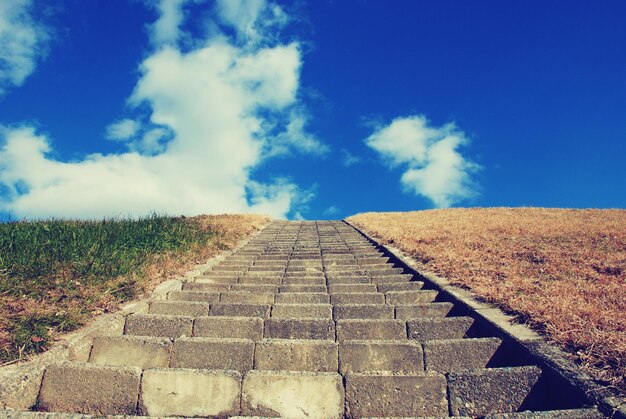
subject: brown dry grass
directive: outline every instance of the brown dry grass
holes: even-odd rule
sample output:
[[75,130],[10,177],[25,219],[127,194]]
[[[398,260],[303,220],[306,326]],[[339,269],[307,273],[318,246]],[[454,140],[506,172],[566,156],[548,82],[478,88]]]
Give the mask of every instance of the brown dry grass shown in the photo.
[[517,315],[520,320],[529,323],[567,350],[592,376],[626,392],[626,210],[574,210],[531,208],[483,208],[434,210],[402,213],[363,213],[347,219],[384,244],[392,244],[417,260],[424,269],[448,278],[453,283],[470,289],[477,295]]
[[[249,236],[260,229],[270,221],[270,217],[258,215],[207,215],[188,218],[190,224],[214,235],[206,246],[196,246],[184,250],[150,255],[146,268],[129,278],[125,277],[112,278],[101,284],[91,284],[78,278],[76,291],[69,296],[61,285],[49,284],[49,290],[43,298],[33,298],[25,295],[19,296],[0,295],[0,355],[0,359],[12,363],[28,356],[33,352],[40,352],[48,349],[53,341],[59,338],[62,333],[74,329],[101,314],[115,311],[128,300],[112,294],[109,290],[131,287],[127,294],[139,297],[145,296],[160,283],[190,270],[196,263],[203,263],[223,250],[230,249]],[[15,347],[16,328],[11,326],[18,319],[33,319],[19,331],[34,345]],[[47,326],[46,320],[55,318],[68,319],[62,324],[55,323]],[[65,274],[58,271],[57,276],[61,277]]]

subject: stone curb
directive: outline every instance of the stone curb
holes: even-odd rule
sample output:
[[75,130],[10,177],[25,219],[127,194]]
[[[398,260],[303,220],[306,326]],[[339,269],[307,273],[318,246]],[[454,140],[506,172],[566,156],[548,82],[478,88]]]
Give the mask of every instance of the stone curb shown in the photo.
[[159,284],[148,297],[125,304],[116,312],[98,316],[84,327],[63,336],[53,344],[51,349],[43,353],[35,355],[30,359],[0,368],[0,410],[18,410],[22,411],[31,409],[36,403],[44,370],[49,365],[63,361],[72,361],[87,362],[93,338],[99,336],[111,336],[122,335],[126,316],[137,313],[146,313],[150,302],[156,300],[165,300],[168,292],[182,289],[182,283],[199,275],[241,248],[262,231],[270,224],[271,220],[230,250],[224,250],[206,262],[195,266],[183,275]]
[[496,306],[480,300],[470,291],[451,284],[449,280],[419,267],[415,261],[398,248],[388,245],[383,245],[355,225],[344,219],[344,222],[354,228],[387,256],[393,262],[403,265],[406,269],[425,282],[428,288],[439,290],[445,301],[449,301],[464,308],[467,313],[496,332],[503,341],[513,342],[520,346],[532,360],[542,368],[561,378],[574,388],[580,390],[585,398],[591,403],[595,404],[601,412],[611,418],[618,419],[626,419],[626,400],[620,397],[617,392],[600,384],[583,371],[568,357],[564,351],[549,342],[541,335],[526,325],[517,323],[514,316],[509,315]]

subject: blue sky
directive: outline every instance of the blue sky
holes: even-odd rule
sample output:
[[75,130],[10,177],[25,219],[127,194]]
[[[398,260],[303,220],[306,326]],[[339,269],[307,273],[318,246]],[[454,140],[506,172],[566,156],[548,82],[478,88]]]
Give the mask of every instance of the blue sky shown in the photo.
[[236,212],[263,212],[278,217],[315,219],[339,218],[366,211],[400,211],[461,206],[626,207],[626,3],[619,1],[378,1],[371,0],[270,2],[261,0],[47,1],[15,0],[0,3],[0,219],[55,217],[90,218],[151,213],[186,214]]

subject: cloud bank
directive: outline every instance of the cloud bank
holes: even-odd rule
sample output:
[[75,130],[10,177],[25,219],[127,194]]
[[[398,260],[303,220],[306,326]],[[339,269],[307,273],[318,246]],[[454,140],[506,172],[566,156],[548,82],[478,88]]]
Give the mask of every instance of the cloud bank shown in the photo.
[[459,150],[469,142],[464,132],[458,129],[455,124],[449,123],[439,127],[432,126],[425,116],[421,115],[395,118],[389,125],[377,128],[365,141],[368,146],[379,153],[390,168],[402,167],[404,171],[400,180],[405,190],[430,199],[436,207],[447,207],[476,195],[477,186],[472,176],[481,166],[462,156]]
[[[125,144],[127,151],[115,154],[92,154],[80,161],[66,162],[53,158],[51,139],[31,126],[3,127],[0,133],[0,210],[22,217],[58,217],[89,218],[122,215],[138,216],[154,211],[172,214],[188,214],[231,212],[263,212],[278,218],[295,214],[307,194],[284,178],[264,183],[251,178],[252,170],[268,158],[295,152],[319,154],[328,148],[306,131],[306,112],[298,97],[302,59],[298,42],[282,43],[275,40],[277,31],[287,18],[279,7],[261,0],[249,1],[218,1],[213,16],[211,36],[194,40],[184,29],[187,17],[185,6],[198,0],[162,0],[154,5],[160,16],[148,29],[154,50],[140,65],[140,76],[128,100],[129,113],[107,127],[105,138]],[[273,18],[257,20],[260,15]]]
[[49,37],[47,28],[41,23],[36,21],[32,15],[32,0],[8,0],[0,2],[0,98],[4,95],[8,88],[22,85],[27,78],[34,70],[38,60],[44,57]]

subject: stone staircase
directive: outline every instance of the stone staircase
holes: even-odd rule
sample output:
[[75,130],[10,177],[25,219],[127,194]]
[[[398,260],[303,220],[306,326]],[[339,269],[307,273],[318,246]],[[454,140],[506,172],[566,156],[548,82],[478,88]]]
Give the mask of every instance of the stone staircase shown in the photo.
[[68,362],[51,365],[45,370],[36,410],[94,415],[195,416],[244,416],[330,418],[351,417],[432,417],[465,416],[499,418],[585,418],[604,417],[594,408],[584,408],[561,402],[554,381],[547,380],[540,367],[516,357],[515,350],[475,322],[472,316],[458,315],[452,302],[440,301],[439,293],[392,263],[374,245],[348,224],[339,221],[317,222],[275,222],[211,270],[183,284],[182,290],[169,292],[166,300],[151,302],[147,313],[127,316],[123,336],[95,337],[87,363]]

